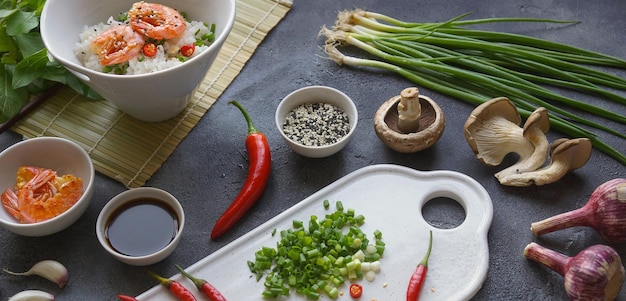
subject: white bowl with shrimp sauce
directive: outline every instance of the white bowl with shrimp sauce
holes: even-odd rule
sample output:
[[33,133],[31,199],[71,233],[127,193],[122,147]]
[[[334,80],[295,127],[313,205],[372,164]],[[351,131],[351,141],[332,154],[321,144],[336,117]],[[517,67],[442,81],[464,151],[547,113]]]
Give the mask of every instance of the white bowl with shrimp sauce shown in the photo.
[[141,187],[127,190],[115,196],[103,207],[96,221],[96,232],[99,242],[106,251],[120,261],[130,265],[139,266],[154,264],[164,259],[174,251],[180,240],[184,228],[185,220],[184,212],[181,204],[174,196],[163,190],[152,187]]
[[80,39],[79,35],[85,30],[85,26],[95,25],[130,9],[134,1],[122,0],[47,0],[41,15],[40,26],[42,39],[50,55],[67,69],[107,100],[113,103],[123,112],[139,120],[149,122],[160,122],[175,117],[183,111],[193,97],[199,85],[205,77],[234,24],[235,14],[235,0],[159,0],[150,2],[166,5],[186,14],[188,20],[192,20],[215,24],[215,39],[207,49],[182,64],[167,69],[145,74],[121,75],[99,72],[85,67],[75,54],[74,48]]
[[[13,233],[26,236],[44,236],[56,233],[68,227],[81,217],[90,204],[94,188],[95,171],[91,160],[88,154],[81,146],[67,139],[52,137],[38,137],[19,142],[9,147],[0,153],[0,194],[7,189],[13,189],[16,184],[17,169],[22,166],[30,166],[50,169],[56,172],[59,176],[69,174],[82,179],[82,195],[74,205],[64,212],[50,219],[33,223],[22,223],[8,212],[3,205],[0,209],[0,225]],[[22,210],[33,210],[32,207]]]

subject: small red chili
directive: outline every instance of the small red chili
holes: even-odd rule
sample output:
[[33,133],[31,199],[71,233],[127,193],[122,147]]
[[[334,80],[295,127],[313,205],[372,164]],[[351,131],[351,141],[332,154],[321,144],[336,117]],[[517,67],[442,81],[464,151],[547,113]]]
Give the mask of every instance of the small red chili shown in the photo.
[[175,296],[182,301],[197,301],[194,295],[187,289],[183,285],[176,281],[162,277],[150,271],[148,271],[150,275],[161,283],[165,287]]
[[211,239],[215,239],[223,234],[231,228],[252,206],[260,197],[264,190],[269,178],[271,167],[271,155],[269,145],[266,136],[257,130],[252,122],[250,117],[243,107],[236,101],[230,101],[229,104],[235,105],[243,114],[248,126],[248,135],[245,142],[249,161],[249,168],[246,180],[241,191],[232,203],[217,221],[211,233]]
[[351,284],[349,288],[350,296],[353,298],[357,298],[361,297],[363,290],[362,286],[358,284],[354,283],[352,284]]
[[184,45],[180,48],[180,52],[183,56],[187,57],[189,57],[194,54],[195,48],[195,44],[186,44],[188,45]]
[[186,277],[191,280],[198,289],[211,301],[226,301],[226,298],[212,285],[207,281],[203,279],[197,278],[187,272],[179,266],[175,265],[178,270]]
[[118,299],[119,299],[123,301],[139,301],[134,297],[121,294],[119,294],[117,295]]
[[432,246],[432,231],[430,231],[430,236],[428,249],[426,254],[422,260],[418,265],[412,275],[408,284],[406,300],[409,301],[418,301],[420,293],[425,281],[426,275],[428,268],[428,260],[431,252]]
[[142,51],[145,56],[148,57],[153,57],[156,55],[157,51],[157,46],[153,43],[146,43],[144,46]]

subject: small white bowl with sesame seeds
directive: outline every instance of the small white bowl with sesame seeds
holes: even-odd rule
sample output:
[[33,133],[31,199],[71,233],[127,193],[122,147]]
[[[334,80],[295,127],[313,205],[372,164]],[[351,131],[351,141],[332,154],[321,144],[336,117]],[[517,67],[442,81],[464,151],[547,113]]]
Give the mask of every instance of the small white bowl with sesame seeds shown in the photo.
[[353,101],[344,93],[334,88],[326,86],[307,86],[294,91],[282,99],[277,108],[275,115],[276,126],[287,144],[295,152],[303,156],[314,158],[322,158],[330,156],[338,152],[345,147],[356,128],[358,119],[358,111]]

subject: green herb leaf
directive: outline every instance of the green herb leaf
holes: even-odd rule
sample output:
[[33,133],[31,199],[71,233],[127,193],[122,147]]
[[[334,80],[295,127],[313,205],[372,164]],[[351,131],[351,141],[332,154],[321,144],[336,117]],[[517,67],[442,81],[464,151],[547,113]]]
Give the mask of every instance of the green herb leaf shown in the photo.
[[57,82],[67,85],[68,77],[75,78],[73,75],[69,75],[66,68],[56,61],[49,61],[46,65],[45,72],[42,78],[50,81]]
[[14,71],[12,83],[14,88],[18,88],[26,86],[43,76],[45,73],[46,65],[48,61],[47,50],[44,48],[30,56],[27,57],[17,64]]
[[44,44],[39,33],[37,32],[31,32],[27,33],[21,34],[15,36],[15,41],[21,53],[22,57],[27,57],[32,55],[45,48]]
[[31,97],[46,91],[57,83],[65,84],[77,92],[89,98],[96,99],[103,98],[87,86],[57,62],[49,60],[39,30],[39,19],[46,0],[0,0],[0,123],[4,123],[18,113]]
[[66,80],[65,84],[67,85],[75,91],[82,94],[83,95],[88,98],[93,99],[102,99],[104,98],[95,91],[87,86],[81,81],[76,77],[68,73],[67,72]]
[[21,109],[28,101],[29,94],[25,88],[13,89],[11,84],[12,80],[11,72],[1,65],[0,72],[0,123],[4,123],[13,116],[19,113]]
[[15,65],[18,61],[19,59],[18,52],[14,51],[10,52],[9,52],[2,54],[2,56],[0,59],[0,64],[13,65]]
[[7,35],[6,28],[2,27],[0,27],[0,53],[5,52],[14,52],[18,50],[17,45],[11,36]]
[[27,33],[33,29],[37,28],[39,24],[39,21],[35,12],[18,11],[6,17],[6,24],[7,28],[6,30],[9,35],[14,36],[19,35],[17,34]]
[[0,18],[5,18],[18,11],[17,9],[0,9]]

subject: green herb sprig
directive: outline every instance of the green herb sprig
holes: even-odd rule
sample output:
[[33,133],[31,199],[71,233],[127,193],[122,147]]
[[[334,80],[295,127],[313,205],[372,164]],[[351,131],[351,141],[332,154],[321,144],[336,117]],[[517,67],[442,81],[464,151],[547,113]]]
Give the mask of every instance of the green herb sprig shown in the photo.
[[[601,124],[594,120],[601,119],[626,125],[626,117],[622,114],[562,95],[544,86],[550,86],[570,89],[595,95],[620,104],[626,104],[626,97],[616,94],[611,90],[626,90],[626,79],[589,67],[591,65],[626,69],[626,60],[542,39],[509,33],[469,29],[467,25],[504,22],[542,22],[572,24],[578,22],[527,18],[493,18],[470,20],[462,20],[467,14],[457,17],[445,22],[427,23],[417,23],[405,22],[382,14],[360,10],[340,12],[333,28],[322,28],[321,34],[326,37],[324,50],[330,58],[340,65],[346,65],[377,68],[394,72],[425,88],[477,105],[496,97],[503,96],[508,98],[516,105],[521,116],[525,118],[538,107],[542,106],[549,110],[551,127],[571,137],[585,137],[590,139],[594,147],[626,165],[626,155],[605,142],[590,129],[600,130],[626,140],[626,133]],[[338,49],[342,46],[351,46],[364,51],[364,57],[347,56]],[[583,117],[580,112],[597,118],[591,119]]]
[[39,20],[46,0],[0,0],[0,124],[9,120],[20,112],[33,96],[41,94],[59,84],[67,85],[79,93],[93,99],[101,99],[97,93],[89,88],[57,62],[50,60],[39,31]]

